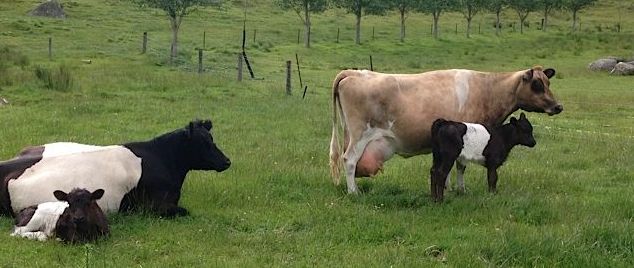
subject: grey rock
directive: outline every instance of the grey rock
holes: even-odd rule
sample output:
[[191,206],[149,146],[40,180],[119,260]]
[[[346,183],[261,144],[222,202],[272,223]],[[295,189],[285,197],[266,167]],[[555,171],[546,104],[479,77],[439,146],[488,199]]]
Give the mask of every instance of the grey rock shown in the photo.
[[612,71],[611,70],[610,74],[621,75],[634,75],[634,62],[631,63],[621,62],[617,64],[616,64]]
[[615,66],[618,62],[617,59],[605,58],[607,59],[600,59],[593,62],[588,65],[588,69],[592,70],[593,71],[609,71],[613,70]]
[[56,18],[65,18],[65,13],[62,6],[61,5],[57,0],[49,0],[39,5],[33,10],[29,13],[30,15],[35,16],[40,16]]

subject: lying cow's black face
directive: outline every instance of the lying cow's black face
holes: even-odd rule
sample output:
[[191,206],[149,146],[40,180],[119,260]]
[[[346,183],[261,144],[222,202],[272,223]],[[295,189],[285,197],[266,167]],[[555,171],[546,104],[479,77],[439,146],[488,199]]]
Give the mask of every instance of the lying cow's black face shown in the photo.
[[225,155],[216,145],[210,132],[212,125],[210,120],[203,121],[192,121],[188,127],[188,134],[190,141],[191,155],[193,159],[191,159],[191,168],[197,170],[215,170],[219,172],[223,171],[229,168],[231,164],[230,160]]

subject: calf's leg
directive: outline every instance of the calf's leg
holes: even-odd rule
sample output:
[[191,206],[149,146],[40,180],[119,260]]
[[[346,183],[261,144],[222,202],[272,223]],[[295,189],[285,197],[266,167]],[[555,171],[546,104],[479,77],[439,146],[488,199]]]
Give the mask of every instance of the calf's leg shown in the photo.
[[494,193],[496,193],[496,186],[498,178],[497,169],[497,167],[487,167],[488,183],[489,192]]
[[464,174],[466,167],[467,166],[459,161],[456,161],[456,165],[457,177],[457,193],[459,194],[463,194],[467,191],[465,189],[464,178]]

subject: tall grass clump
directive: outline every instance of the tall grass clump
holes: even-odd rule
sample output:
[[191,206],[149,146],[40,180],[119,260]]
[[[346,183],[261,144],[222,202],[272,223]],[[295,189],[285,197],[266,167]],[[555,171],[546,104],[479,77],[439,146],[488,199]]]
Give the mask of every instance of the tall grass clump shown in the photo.
[[29,65],[29,60],[27,56],[9,47],[10,46],[0,45],[0,85],[12,85],[14,81],[15,74],[11,73],[11,69],[16,66],[23,69]]
[[71,69],[66,64],[61,64],[55,69],[50,69],[44,66],[39,65],[35,66],[34,74],[39,80],[43,82],[45,87],[52,90],[61,91],[68,91],[73,88],[74,81]]

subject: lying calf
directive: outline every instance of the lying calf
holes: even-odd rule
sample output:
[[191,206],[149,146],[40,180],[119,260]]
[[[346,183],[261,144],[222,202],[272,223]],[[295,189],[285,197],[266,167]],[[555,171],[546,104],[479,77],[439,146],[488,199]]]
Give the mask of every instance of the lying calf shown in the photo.
[[15,220],[15,227],[12,236],[19,236],[42,241],[54,236],[65,242],[87,242],[95,240],[102,236],[108,235],[109,231],[108,223],[104,214],[95,201],[99,199],[103,196],[105,190],[99,189],[91,193],[84,189],[75,188],[68,194],[59,190],[54,192],[54,196],[61,201],[57,202],[48,202],[25,208],[18,213]]
[[430,171],[431,177],[431,191],[433,199],[438,202],[443,200],[445,182],[454,163],[456,161],[458,190],[464,192],[464,186],[463,175],[467,162],[474,162],[487,168],[489,192],[495,192],[498,177],[497,168],[501,166],[507,158],[512,148],[517,144],[533,147],[536,143],[534,139],[532,126],[522,112],[519,120],[512,116],[510,122],[490,131],[482,125],[449,121],[442,119],[437,119],[432,126],[432,142],[433,164]]

